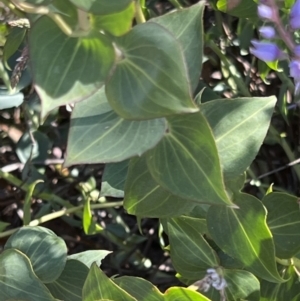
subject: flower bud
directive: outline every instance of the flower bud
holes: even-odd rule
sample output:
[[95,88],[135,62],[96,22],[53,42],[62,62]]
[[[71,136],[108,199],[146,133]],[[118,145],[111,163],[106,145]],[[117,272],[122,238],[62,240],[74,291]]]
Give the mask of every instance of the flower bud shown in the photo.
[[300,29],[300,0],[296,0],[296,1],[291,9],[290,14],[290,24],[291,28],[295,30]]
[[292,60],[289,65],[290,72],[290,76],[294,78],[294,79],[299,81],[300,79],[300,61],[298,60]]
[[268,6],[264,4],[259,4],[258,7],[258,15],[260,18],[272,21],[275,21],[275,14],[273,8]]
[[250,53],[251,53],[261,60],[266,62],[270,62],[275,61],[279,59],[281,59],[285,56],[281,50],[276,44],[268,42],[262,42],[254,40],[250,41],[254,47],[255,48],[250,48]]
[[269,39],[275,38],[276,34],[276,32],[274,28],[270,26],[264,26],[259,29],[259,31],[260,35],[264,38]]

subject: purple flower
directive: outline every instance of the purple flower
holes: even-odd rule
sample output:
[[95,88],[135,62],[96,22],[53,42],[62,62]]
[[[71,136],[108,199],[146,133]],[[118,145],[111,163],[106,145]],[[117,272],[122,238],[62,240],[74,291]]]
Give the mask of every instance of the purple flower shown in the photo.
[[250,48],[250,53],[251,53],[261,60],[267,62],[271,62],[283,58],[283,53],[279,47],[276,44],[268,42],[262,42],[254,40],[250,41],[254,47],[255,48]]
[[293,53],[294,51],[295,56],[300,57],[300,45],[296,45],[294,48]]
[[272,21],[275,21],[275,14],[273,8],[270,7],[264,4],[260,4],[259,6],[258,4],[258,15],[260,18]]
[[291,61],[289,65],[290,71],[290,76],[294,78],[295,86],[295,90],[294,94],[296,95],[300,94],[300,61],[295,59]]
[[291,7],[290,16],[290,25],[294,30],[299,29],[300,29],[300,0],[296,0],[296,1],[292,8]]
[[270,39],[275,38],[276,34],[276,32],[274,28],[270,26],[264,26],[259,29],[259,31],[260,33],[263,38]]

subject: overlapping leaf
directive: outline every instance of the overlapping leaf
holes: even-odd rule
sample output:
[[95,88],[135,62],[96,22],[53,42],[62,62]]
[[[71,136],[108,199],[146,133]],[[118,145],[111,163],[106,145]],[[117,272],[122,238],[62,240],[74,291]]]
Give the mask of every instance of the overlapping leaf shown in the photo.
[[82,289],[88,274],[89,270],[87,266],[77,260],[68,260],[62,273],[58,279],[51,283],[47,284],[47,286],[53,296],[59,300],[70,301],[82,301]]
[[165,293],[165,301],[210,301],[210,300],[201,294],[195,291],[193,291],[183,287],[170,287]]
[[214,250],[209,245],[203,237],[203,232],[206,228],[206,224],[204,219],[199,219],[187,217],[181,217],[179,218],[173,218],[168,220],[168,234],[170,243],[171,259],[176,271],[180,273],[184,277],[190,279],[197,280],[201,278],[204,269],[218,266],[219,264],[217,256]]
[[221,99],[208,102],[200,106],[201,111],[208,121],[213,131],[216,141],[223,171],[226,181],[230,178],[235,178],[242,174],[255,158],[266,135],[277,98],[273,97],[274,96],[265,98],[260,97],[254,98],[226,99]]
[[234,202],[240,209],[235,209],[222,206],[211,206],[207,214],[207,225],[209,232],[214,240],[223,251],[243,263],[246,269],[258,276],[271,282],[281,282],[285,281],[280,276],[276,268],[274,243],[273,242],[271,233],[266,224],[266,211],[260,201],[251,195],[243,194],[236,194],[234,198]]
[[251,18],[256,19],[258,18],[257,13],[257,4],[255,1],[251,0],[218,0],[217,4],[217,8],[221,11],[231,15],[236,16],[240,18]]
[[45,301],[55,301],[55,300],[47,288],[37,277],[32,269],[32,266],[27,256],[21,252],[17,250],[12,249],[8,249],[1,253],[0,258],[0,301],[15,300]]
[[163,119],[157,119],[142,121],[130,121],[120,118],[117,114],[113,112],[107,102],[103,87],[92,97],[76,105],[72,115],[68,141],[67,155],[65,164],[68,165],[83,163],[95,163],[118,162],[134,156],[142,154],[149,149],[155,146],[163,136],[166,128],[166,121]]
[[97,266],[101,266],[100,265],[102,261],[107,255],[111,253],[111,251],[103,250],[88,250],[86,251],[74,254],[68,256],[68,260],[76,260],[81,262],[87,266],[89,269],[93,263],[96,262]]
[[123,118],[136,120],[156,118],[182,113],[191,113],[199,110],[192,101],[186,68],[183,53],[178,42],[172,34],[159,24],[151,22],[147,22],[136,26],[127,34],[116,40],[116,43],[121,52],[123,57],[119,59],[112,75],[106,85],[106,94],[109,102],[113,109]]
[[5,250],[13,248],[18,250],[25,254],[30,260],[34,272],[40,280],[46,283],[51,282],[58,278],[64,268],[67,257],[67,248],[65,242],[52,231],[46,228],[40,227],[23,227],[13,234],[8,240],[5,245]]
[[271,193],[263,198],[263,203],[266,207],[268,211],[267,220],[268,225],[273,235],[276,251],[277,257],[282,258],[291,258],[300,251],[300,219],[299,202],[297,197],[283,193]]
[[113,64],[115,56],[113,46],[106,36],[96,32],[92,32],[87,36],[79,38],[69,37],[64,34],[52,20],[45,16],[40,18],[34,25],[30,32],[29,41],[30,49],[30,53],[34,60],[31,60],[31,67],[34,77],[35,87],[42,101],[42,115],[45,116],[48,112],[54,108],[64,104],[80,101],[95,93],[103,84]]
[[148,167],[154,179],[163,187],[173,193],[181,197],[188,198],[197,202],[211,204],[232,204],[225,191],[219,159],[215,142],[210,129],[206,120],[201,113],[178,115],[168,118],[169,127],[168,132],[155,148],[147,152],[147,161]]
[[193,92],[198,84],[200,76],[202,64],[203,54],[203,22],[202,17],[205,3],[201,1],[197,4],[187,8],[178,10],[178,11],[169,13],[159,17],[150,20],[163,26],[172,32],[181,44],[188,70],[189,77],[192,90]]
[[190,200],[173,195],[155,182],[148,169],[145,156],[141,156],[143,157],[131,159],[125,186],[125,191],[124,208],[131,214],[144,217],[165,217],[178,216],[191,210],[196,204]]

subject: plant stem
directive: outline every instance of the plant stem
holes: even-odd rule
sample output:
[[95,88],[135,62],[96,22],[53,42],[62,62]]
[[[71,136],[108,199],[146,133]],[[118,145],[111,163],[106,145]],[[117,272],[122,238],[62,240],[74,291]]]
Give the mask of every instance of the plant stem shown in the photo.
[[169,1],[174,7],[178,9],[182,9],[183,8],[181,4],[180,4],[178,0],[169,0]]
[[138,24],[145,23],[146,21],[145,17],[143,13],[141,5],[140,0],[135,0],[135,6],[136,10],[135,15],[135,19],[137,23]]

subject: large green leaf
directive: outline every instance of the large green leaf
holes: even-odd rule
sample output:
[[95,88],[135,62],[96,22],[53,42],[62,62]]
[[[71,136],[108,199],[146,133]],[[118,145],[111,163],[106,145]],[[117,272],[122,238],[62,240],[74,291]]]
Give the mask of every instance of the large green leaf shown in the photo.
[[155,146],[163,136],[165,131],[166,125],[165,119],[157,119],[142,121],[131,121],[120,118],[111,108],[107,102],[103,87],[94,95],[88,99],[75,105],[72,115],[67,148],[66,165],[81,164],[114,162],[118,162],[134,156],[142,154],[149,149]]
[[200,76],[202,64],[203,56],[203,11],[205,6],[205,2],[201,1],[199,3],[188,8],[182,9],[150,20],[162,25],[166,28],[171,31],[181,44],[188,70],[190,82],[191,87],[193,92],[195,90],[198,84]]
[[51,283],[47,284],[47,286],[51,293],[54,297],[60,300],[69,301],[82,301],[82,290],[89,271],[88,267],[79,261],[77,260],[67,260],[65,267],[62,273],[58,279]]
[[200,112],[193,114],[176,115],[168,118],[169,127],[168,131],[158,145],[147,153],[147,161],[149,169],[154,179],[163,187],[167,189],[174,194],[202,203],[213,204],[232,204],[225,191],[219,159],[215,142],[210,128],[206,120]]
[[202,235],[206,228],[206,223],[204,219],[199,219],[187,217],[181,217],[179,218],[173,218],[168,220],[168,233],[170,244],[170,249],[172,262],[177,272],[185,278],[197,280],[202,276],[204,269],[219,266],[219,261],[215,252],[209,245],[203,237]]
[[119,59],[112,75],[106,85],[106,92],[108,100],[114,110],[123,118],[136,120],[147,119],[162,117],[174,114],[195,112],[199,110],[192,101],[187,72],[182,51],[179,43],[172,34],[163,27],[156,23],[150,22],[135,26],[128,34],[116,39],[116,43],[121,52],[123,57]]
[[258,18],[257,13],[257,4],[255,1],[251,0],[218,0],[217,4],[217,8],[221,11],[239,18],[249,18],[256,19]]
[[165,293],[165,301],[210,301],[210,300],[201,294],[195,291],[193,291],[187,288],[179,287],[170,287]]
[[58,106],[82,100],[95,93],[103,84],[113,64],[115,56],[113,46],[106,36],[100,33],[92,32],[87,36],[78,38],[70,37],[66,36],[54,22],[49,18],[45,16],[40,18],[34,25],[30,32],[29,41],[31,57],[35,58],[31,62],[31,66],[34,77],[35,87],[42,101],[42,115],[44,116],[51,110]]
[[291,258],[300,251],[300,222],[299,199],[295,196],[290,195],[283,193],[271,193],[263,198],[263,203],[266,207],[268,211],[267,220],[268,225],[273,235],[275,246],[276,252],[276,256],[280,258]]
[[126,9],[116,13],[105,15],[93,15],[91,16],[93,24],[93,27],[100,30],[103,30],[115,36],[120,36],[126,33],[131,29],[132,25],[132,20],[134,16],[135,12],[135,7],[134,2],[131,2],[129,6]]
[[138,301],[124,290],[118,286],[110,279],[104,274],[104,272],[99,269],[95,263],[94,263],[91,268],[85,283],[83,290],[82,301],[93,301],[106,299],[107,300],[130,301]]
[[12,249],[8,249],[1,253],[0,258],[0,301],[16,300],[45,301],[56,301],[51,295],[47,288],[37,277],[32,269],[32,266],[27,256],[26,256],[21,252],[17,250]]
[[53,281],[59,277],[64,268],[67,257],[67,248],[65,242],[53,232],[51,230],[41,227],[31,227],[27,226],[20,229],[9,238],[5,245],[5,250],[13,248],[18,250],[25,254],[29,259],[33,269],[38,278],[45,283]]
[[150,282],[144,279],[136,277],[123,276],[115,279],[114,280],[115,283],[139,301],[164,301],[164,297],[162,293]]
[[99,14],[104,15],[118,12],[125,9],[132,1],[133,0],[80,0],[70,0],[72,3],[83,10],[90,12],[94,14]]
[[211,206],[208,211],[207,216],[207,227],[213,239],[221,249],[232,257],[242,262],[247,270],[267,281],[274,282],[280,282],[284,281],[280,276],[276,268],[275,255],[275,249],[271,233],[266,224],[266,211],[261,202],[251,195],[239,193],[234,196],[234,202],[240,209],[235,209],[222,206]]
[[178,216],[192,210],[195,206],[195,202],[174,195],[157,184],[149,172],[145,156],[131,159],[125,186],[125,192],[124,207],[130,215],[131,214],[143,217],[167,217]]
[[97,266],[101,266],[100,265],[102,261],[107,255],[111,253],[111,251],[103,250],[89,250],[82,252],[71,255],[68,256],[68,260],[75,260],[79,261],[84,264],[89,268],[90,268],[93,263],[96,262]]
[[254,159],[258,152],[267,132],[276,101],[276,98],[274,96],[265,98],[261,97],[253,98],[225,99],[221,99],[208,102],[200,106],[201,111],[208,121],[214,133],[224,175],[226,179],[231,178],[235,178],[244,172]]

